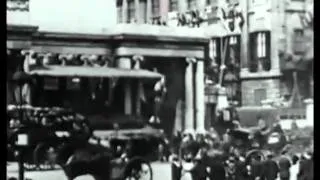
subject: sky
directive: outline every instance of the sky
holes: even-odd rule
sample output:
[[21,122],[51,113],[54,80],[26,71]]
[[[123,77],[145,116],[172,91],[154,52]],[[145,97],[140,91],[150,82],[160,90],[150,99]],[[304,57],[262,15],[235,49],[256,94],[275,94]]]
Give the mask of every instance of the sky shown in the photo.
[[102,29],[106,29],[110,28],[116,24],[116,5],[114,0],[53,0],[31,0],[29,8],[30,8],[29,13],[23,12],[16,12],[7,14],[7,23],[16,24],[29,24],[39,26],[39,30],[43,31],[66,32],[89,33],[101,33]]

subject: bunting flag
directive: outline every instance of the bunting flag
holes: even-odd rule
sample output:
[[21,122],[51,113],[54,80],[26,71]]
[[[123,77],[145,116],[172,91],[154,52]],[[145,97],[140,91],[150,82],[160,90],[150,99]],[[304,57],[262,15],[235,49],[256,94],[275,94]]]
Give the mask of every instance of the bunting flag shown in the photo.
[[7,0],[7,11],[29,11],[29,1],[23,0]]
[[300,15],[300,18],[303,26],[306,27],[313,27],[313,23],[314,17],[313,8],[309,8],[305,11],[307,12],[302,15]]

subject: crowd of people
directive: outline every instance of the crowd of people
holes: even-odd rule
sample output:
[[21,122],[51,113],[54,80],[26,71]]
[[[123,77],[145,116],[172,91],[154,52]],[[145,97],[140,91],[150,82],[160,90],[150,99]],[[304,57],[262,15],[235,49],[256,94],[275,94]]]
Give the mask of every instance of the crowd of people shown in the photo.
[[209,179],[220,180],[284,180],[313,180],[313,152],[306,149],[306,152],[302,154],[292,154],[285,148],[279,155],[269,150],[261,150],[262,156],[257,155],[250,157],[248,155],[248,149],[242,149],[235,146],[230,142],[230,137],[227,132],[220,137],[212,128],[209,132],[195,132],[187,131],[183,133],[177,133],[170,143],[169,148],[170,148],[169,155],[165,157],[166,153],[160,153],[159,160],[169,160],[172,164],[172,174],[173,180],[178,179],[185,179],[185,177],[189,175],[190,177],[186,179],[203,180]]

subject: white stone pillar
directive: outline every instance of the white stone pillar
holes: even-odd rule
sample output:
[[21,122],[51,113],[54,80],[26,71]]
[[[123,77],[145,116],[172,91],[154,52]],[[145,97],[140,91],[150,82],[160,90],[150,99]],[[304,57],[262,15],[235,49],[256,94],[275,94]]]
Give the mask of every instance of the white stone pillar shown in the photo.
[[[130,80],[126,80],[124,86],[124,109],[125,115],[129,115],[132,114],[132,100],[131,87]],[[122,57],[117,60],[117,67],[120,68],[127,69],[131,69],[131,59],[126,57]]]
[[178,10],[179,12],[183,12],[184,14],[185,10],[186,12],[188,8],[187,5],[187,1],[185,0],[178,0]]
[[195,63],[195,59],[193,58],[186,58],[187,64],[185,75],[185,129],[194,129],[194,99],[193,94],[194,96],[193,83],[193,63]]
[[204,88],[205,90],[204,83],[204,63],[201,59],[201,61],[198,60],[197,62],[196,77],[195,81],[196,85],[196,95],[195,93],[196,99],[196,121],[197,129],[205,129],[205,106],[204,93],[205,95]]
[[[138,78],[137,86],[136,103],[136,114],[139,115],[141,114],[141,97],[140,95],[142,94],[143,88],[142,90],[143,86],[142,81],[139,79]],[[141,56],[135,56],[134,55],[133,60],[135,64],[134,65],[134,69],[138,69],[137,70],[141,68],[140,64],[141,62],[142,60],[143,62],[143,57]]]
[[128,11],[128,4],[127,0],[122,0],[122,23],[127,23],[128,22],[128,18],[127,20],[128,17],[128,13],[127,15]]
[[[271,60],[271,68],[274,73],[279,74],[280,74],[280,64],[278,51],[279,47],[279,37],[274,33],[280,34],[279,30],[280,25],[279,22],[282,22],[278,20],[279,16],[279,15],[277,11],[272,11],[271,14],[271,30],[270,34],[271,42],[270,48],[271,52],[270,56]],[[278,9],[278,3],[281,1],[271,1],[271,8],[275,10],[276,9]],[[291,34],[287,34],[290,36],[291,36]]]
[[312,99],[307,99],[306,101],[305,99],[306,107],[306,118],[307,124],[306,122],[307,126],[315,127],[314,126],[314,104]]
[[241,0],[243,1],[238,1],[240,2],[240,6],[243,11],[244,19],[244,24],[242,28],[241,39],[241,71],[248,72],[248,68],[249,50],[249,33],[248,14],[247,16],[248,9],[248,5],[249,1],[245,0]]
[[136,21],[137,23],[141,23],[142,19],[141,21],[140,12],[140,0],[134,0],[135,6],[135,15]]
[[149,22],[153,22],[151,21],[152,17],[152,0],[147,0],[147,1],[146,5],[147,3],[146,8],[147,6],[146,14],[147,24]]

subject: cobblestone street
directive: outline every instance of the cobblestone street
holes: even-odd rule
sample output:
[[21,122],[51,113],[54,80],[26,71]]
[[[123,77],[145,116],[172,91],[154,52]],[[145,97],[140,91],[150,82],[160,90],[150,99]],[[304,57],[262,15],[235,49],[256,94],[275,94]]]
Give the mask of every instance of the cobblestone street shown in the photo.
[[[25,174],[25,178],[29,178],[33,180],[66,180],[66,178],[62,170],[58,169],[59,170],[45,171],[47,172],[40,171],[26,172]],[[152,164],[154,179],[155,180],[170,180],[171,178],[171,171],[170,164],[168,163],[160,163],[156,162]],[[7,167],[7,173],[8,177],[18,177],[18,167],[17,163],[10,163]],[[92,179],[88,177],[90,176],[83,176],[76,179],[87,180]]]

